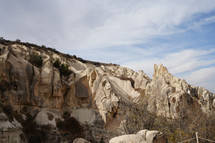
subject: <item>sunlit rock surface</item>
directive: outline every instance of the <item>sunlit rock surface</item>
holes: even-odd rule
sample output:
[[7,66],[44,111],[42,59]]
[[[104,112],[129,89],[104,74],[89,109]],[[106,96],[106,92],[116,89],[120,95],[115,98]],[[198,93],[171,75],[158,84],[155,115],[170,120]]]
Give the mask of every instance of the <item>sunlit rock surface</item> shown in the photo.
[[[78,130],[83,133],[80,137],[99,142],[101,140],[107,141],[120,134],[117,130],[125,119],[126,112],[134,105],[139,104],[143,99],[149,111],[157,115],[172,118],[177,118],[182,110],[186,109],[186,112],[198,112],[210,116],[214,114],[215,103],[214,94],[203,88],[190,85],[184,80],[173,76],[163,65],[155,65],[152,80],[142,71],[136,72],[128,68],[113,64],[108,64],[88,61],[72,56],[60,53],[52,49],[38,46],[33,44],[7,41],[2,39],[0,42],[0,104],[2,109],[9,107],[10,111],[2,110],[0,114],[0,130],[4,132],[9,130],[13,131],[17,130],[21,131],[27,120],[37,124],[36,129],[41,127],[51,128],[56,136],[52,141],[56,141],[63,140],[64,133],[68,132],[77,137],[71,132],[62,124],[71,118],[75,119],[83,126],[83,130]],[[10,121],[5,113],[11,114],[12,118]],[[21,133],[24,137],[26,133]],[[47,138],[52,139],[49,135]]]
[[110,143],[123,143],[121,142],[126,143],[165,143],[167,142],[165,138],[162,134],[163,133],[161,133],[157,131],[142,130],[140,131],[136,134],[134,134],[124,135],[112,138],[109,142]]

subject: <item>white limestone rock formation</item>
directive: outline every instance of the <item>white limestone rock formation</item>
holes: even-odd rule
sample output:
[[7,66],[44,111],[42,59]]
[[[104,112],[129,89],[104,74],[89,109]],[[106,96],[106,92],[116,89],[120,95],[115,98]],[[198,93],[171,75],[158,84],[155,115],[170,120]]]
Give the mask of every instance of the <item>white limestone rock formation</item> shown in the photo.
[[[89,126],[92,130],[90,137],[98,141],[102,138],[106,141],[119,132],[117,130],[125,119],[127,111],[134,106],[139,105],[142,101],[151,113],[173,119],[178,118],[181,112],[186,109],[187,114],[194,113],[205,114],[209,117],[215,115],[215,95],[202,87],[195,87],[188,84],[185,80],[175,77],[162,65],[154,65],[154,73],[151,80],[143,71],[136,72],[128,68],[117,65],[101,63],[84,60],[75,56],[66,55],[49,48],[40,47],[32,44],[0,40],[0,105],[3,107],[10,105],[14,112],[21,115],[31,115],[36,123],[40,125],[50,125],[57,128],[57,119],[63,120],[64,114],[68,114],[70,118],[74,117],[84,126]],[[1,120],[0,125],[2,125],[3,122]]]
[[142,130],[140,131],[136,134],[134,134],[124,135],[112,138],[109,142],[110,143],[165,143],[167,142],[165,136],[164,138],[163,134],[157,131]]
[[210,115],[214,114],[214,107],[213,102],[215,98],[215,95],[207,90],[203,88],[199,87],[195,87],[191,85],[188,84],[184,79],[180,79],[176,77],[169,73],[167,69],[162,65],[158,65],[160,66],[155,65],[154,68],[154,72],[152,80],[153,81],[149,84],[147,86],[145,93],[147,95],[149,104],[148,105],[148,110],[152,112],[154,112],[158,115],[159,115],[171,118],[177,118],[182,110],[187,109],[185,110],[189,113],[187,114],[194,112],[202,112]]

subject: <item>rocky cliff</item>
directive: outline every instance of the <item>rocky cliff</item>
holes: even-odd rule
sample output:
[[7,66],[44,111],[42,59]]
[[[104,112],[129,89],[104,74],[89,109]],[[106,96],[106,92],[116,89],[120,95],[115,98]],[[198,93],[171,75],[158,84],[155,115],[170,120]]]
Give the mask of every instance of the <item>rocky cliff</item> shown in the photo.
[[[24,142],[62,142],[71,141],[78,137],[82,137],[87,139],[92,142],[106,142],[115,136],[127,133],[131,133],[128,126],[132,124],[132,122],[128,115],[132,110],[138,106],[151,115],[155,117],[162,117],[169,121],[191,117],[195,114],[202,115],[208,119],[214,115],[215,101],[215,95],[204,88],[191,86],[185,80],[175,77],[162,65],[154,65],[154,73],[151,80],[143,71],[136,72],[128,68],[113,64],[108,64],[89,61],[73,56],[60,53],[53,49],[26,43],[9,41],[0,39],[0,46],[0,130],[3,132],[1,141],[16,140]],[[9,138],[10,134],[17,135],[15,138]],[[137,121],[134,125],[138,125]],[[8,136],[7,140],[5,136]]]

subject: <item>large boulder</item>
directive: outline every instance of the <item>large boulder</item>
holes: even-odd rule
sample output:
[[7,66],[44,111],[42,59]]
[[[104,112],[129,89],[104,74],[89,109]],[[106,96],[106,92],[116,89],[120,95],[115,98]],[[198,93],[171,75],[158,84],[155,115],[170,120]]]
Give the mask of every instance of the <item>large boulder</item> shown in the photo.
[[167,143],[167,140],[161,132],[157,131],[142,130],[140,131],[136,134],[134,134],[124,135],[112,138],[109,142],[110,143]]

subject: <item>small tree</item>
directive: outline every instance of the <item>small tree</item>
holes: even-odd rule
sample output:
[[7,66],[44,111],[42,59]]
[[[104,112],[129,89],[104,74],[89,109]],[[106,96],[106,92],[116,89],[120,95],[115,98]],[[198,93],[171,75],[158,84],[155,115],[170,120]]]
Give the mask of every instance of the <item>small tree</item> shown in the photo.
[[42,56],[38,54],[34,54],[30,55],[30,61],[29,59],[30,63],[32,63],[34,66],[41,67],[43,63]]
[[53,66],[57,68],[59,71],[61,76],[67,76],[71,74],[72,73],[74,73],[69,69],[69,65],[61,63],[59,59],[57,59],[53,64]]
[[22,41],[20,39],[16,39],[16,42],[19,43]]
[[53,64],[53,66],[59,69],[61,64],[60,60],[58,58]]

